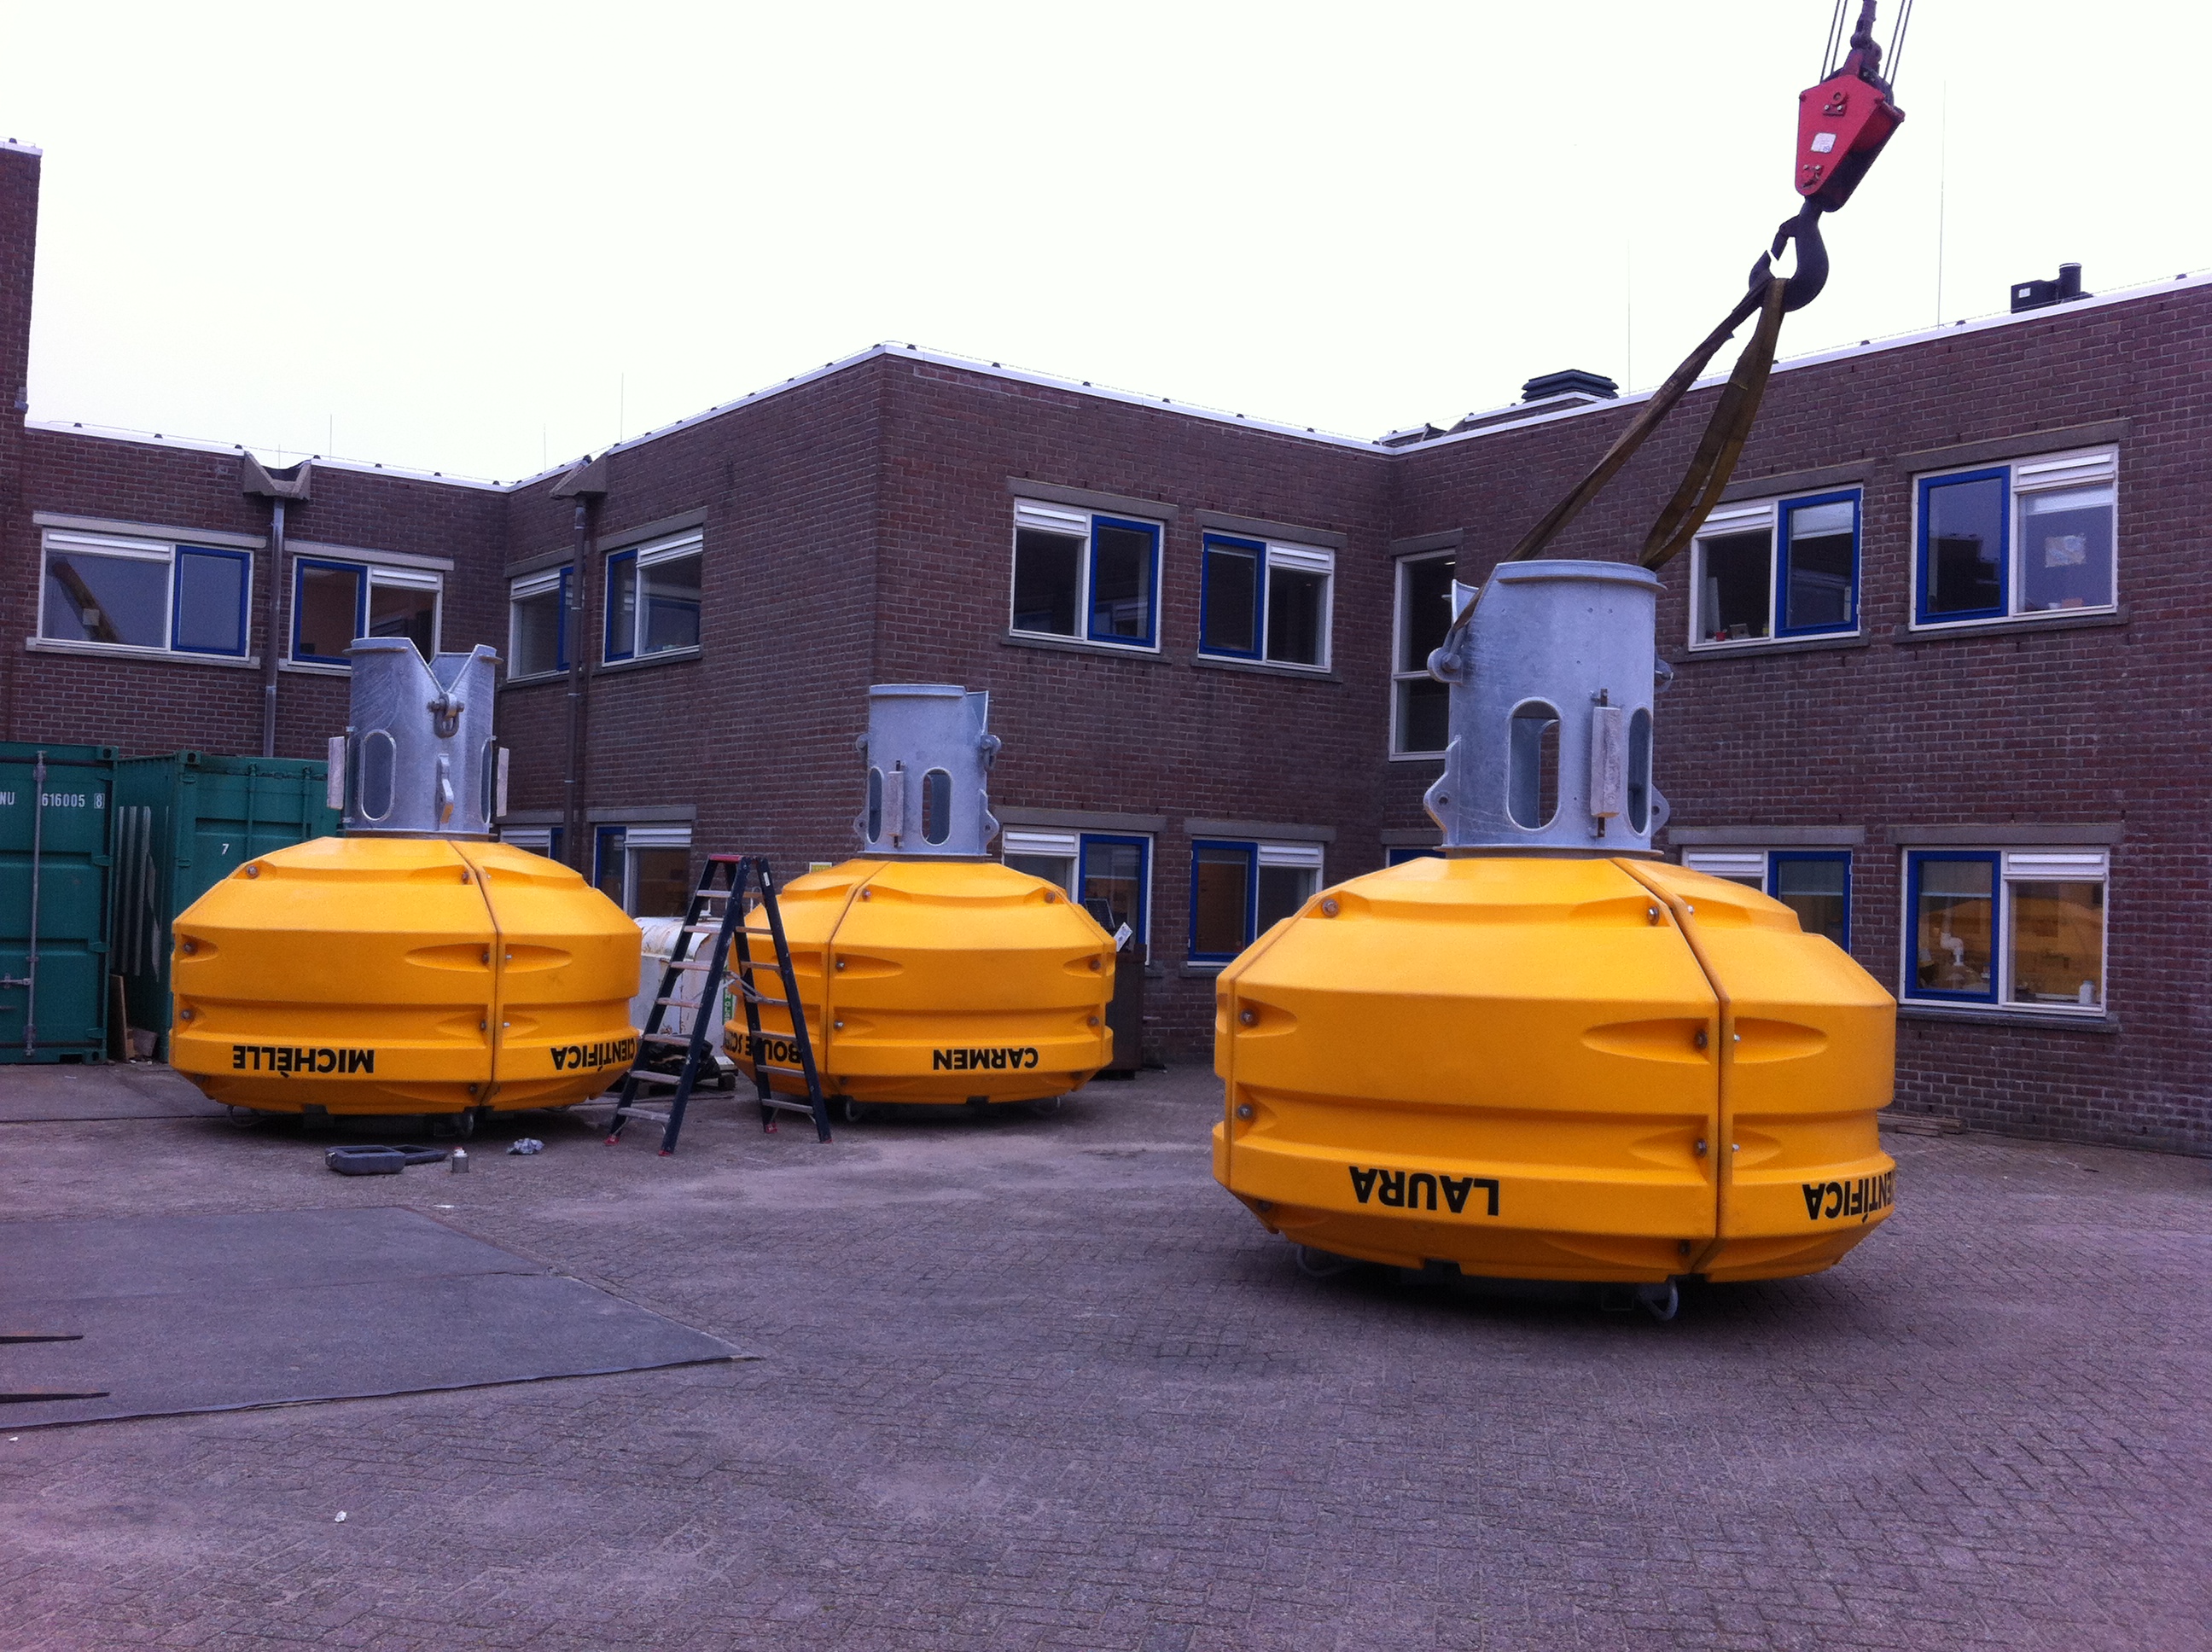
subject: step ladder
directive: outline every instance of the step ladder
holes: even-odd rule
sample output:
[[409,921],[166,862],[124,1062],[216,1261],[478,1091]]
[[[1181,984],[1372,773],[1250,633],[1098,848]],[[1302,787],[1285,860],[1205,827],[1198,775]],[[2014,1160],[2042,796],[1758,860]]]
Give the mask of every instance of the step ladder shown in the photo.
[[[709,855],[679,931],[638,1043],[632,1066],[623,1080],[605,1141],[615,1145],[629,1118],[641,1118],[664,1125],[660,1154],[672,1154],[697,1078],[712,1066],[719,1030],[718,996],[727,961],[735,966],[731,976],[744,1006],[763,1130],[773,1133],[778,1110],[811,1115],[821,1142],[831,1139],[829,1115],[797,987],[771,872],[765,855]],[[759,1060],[761,1006],[787,1008],[799,1064],[795,1067]],[[767,914],[778,997],[761,992],[758,975],[769,961],[752,954],[757,934],[745,926],[748,887]],[[678,1005],[678,986],[688,973],[704,976],[689,1035],[662,1031],[663,1022]],[[775,1072],[801,1077],[805,1085],[805,1100],[775,1095],[769,1077]],[[665,1108],[639,1105],[639,1091],[647,1087],[672,1090]],[[671,1073],[664,1064],[673,1051],[682,1052],[680,1068]]]

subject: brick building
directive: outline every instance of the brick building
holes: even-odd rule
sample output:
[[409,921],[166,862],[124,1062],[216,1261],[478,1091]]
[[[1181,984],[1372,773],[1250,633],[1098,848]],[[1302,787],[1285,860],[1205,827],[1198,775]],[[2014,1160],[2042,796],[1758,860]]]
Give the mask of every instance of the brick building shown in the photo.
[[[0,735],[157,749],[260,750],[274,594],[277,750],[313,756],[343,723],[347,624],[455,648],[489,641],[508,662],[500,726],[514,759],[508,835],[580,864],[634,911],[666,908],[707,848],[763,847],[786,866],[849,853],[861,780],[853,747],[870,682],[934,679],[991,690],[1006,857],[1110,902],[1139,932],[1163,1043],[1194,1058],[1209,1043],[1212,973],[1305,893],[1435,843],[1419,799],[1438,770],[1439,690],[1417,668],[1448,616],[1452,577],[1474,581],[1608,444],[1639,401],[1572,380],[1454,428],[1353,441],[886,345],[618,446],[591,470],[581,625],[563,618],[580,504],[554,474],[507,487],[323,462],[287,516],[281,569],[240,449],[0,420]],[[2206,601],[2190,574],[2204,501],[2212,282],[2180,280],[1783,362],[1729,493],[1692,551],[1664,572],[1661,651],[1674,666],[1656,756],[1672,855],[1774,890],[1899,994],[1899,1106],[2018,1132],[2208,1150],[2207,884],[2187,805],[2205,794]],[[1705,388],[1554,548],[1557,555],[1623,556],[1673,489],[1714,391]],[[38,159],[0,149],[0,384],[25,383]],[[587,689],[583,843],[562,833],[568,654],[582,646]]]

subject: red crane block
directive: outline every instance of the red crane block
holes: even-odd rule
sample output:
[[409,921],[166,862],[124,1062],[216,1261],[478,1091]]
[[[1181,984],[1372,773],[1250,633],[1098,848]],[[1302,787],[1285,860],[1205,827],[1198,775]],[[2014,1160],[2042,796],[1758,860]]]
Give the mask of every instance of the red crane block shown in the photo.
[[1885,86],[1863,75],[1856,51],[1837,73],[1801,94],[1795,185],[1798,193],[1825,211],[1841,208],[1905,116],[1893,102]]

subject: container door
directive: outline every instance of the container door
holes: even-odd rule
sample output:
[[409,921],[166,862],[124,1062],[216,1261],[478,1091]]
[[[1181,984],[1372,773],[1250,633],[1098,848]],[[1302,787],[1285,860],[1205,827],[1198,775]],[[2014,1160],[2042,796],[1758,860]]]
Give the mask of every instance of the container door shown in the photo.
[[104,749],[47,748],[41,784],[35,748],[15,744],[0,752],[0,1062],[104,1057],[106,1052],[107,1013],[107,888],[113,760]]

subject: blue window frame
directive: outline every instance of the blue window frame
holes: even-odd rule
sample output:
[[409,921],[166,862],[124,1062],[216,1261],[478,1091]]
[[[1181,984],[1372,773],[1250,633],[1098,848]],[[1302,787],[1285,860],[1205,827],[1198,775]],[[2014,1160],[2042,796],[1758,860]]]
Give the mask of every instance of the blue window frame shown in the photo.
[[1056,636],[1121,647],[1156,648],[1162,532],[1159,524],[1018,499],[1009,626],[1013,633]]
[[610,554],[605,563],[606,600],[605,609],[605,658],[609,663],[634,659],[636,617],[637,552],[633,550]]
[[1856,631],[1861,525],[1860,495],[1856,489],[1784,501],[1778,507],[1778,556],[1779,567],[1776,634],[1783,638]]
[[1258,872],[1257,845],[1250,842],[1194,839],[1192,870],[1188,957],[1194,963],[1231,961],[1250,944],[1256,916]]
[[1905,994],[1912,999],[1994,1005],[1998,993],[1997,926],[2001,880],[2001,855],[1990,851],[1917,851],[1907,853]]
[[1322,871],[1322,850],[1318,843],[1268,843],[1200,838],[1193,841],[1192,884],[1188,959],[1196,963],[1227,963],[1279,921],[1296,914],[1317,890]]
[[151,653],[243,659],[248,647],[252,558],[246,551],[50,529],[44,534],[37,635],[44,639]]
[[1850,947],[1851,857],[1848,851],[1776,851],[1769,853],[1765,893],[1795,910],[1804,932],[1824,935],[1848,952]]
[[605,562],[605,604],[604,659],[608,664],[666,653],[695,653],[701,646],[703,566],[701,534],[695,531],[609,554]]
[[301,557],[295,560],[291,658],[302,662],[349,665],[346,651],[353,641],[367,634],[368,574],[363,564]]
[[2010,468],[2001,466],[1919,478],[1917,488],[1915,622],[1923,624],[2002,617],[2008,611],[2010,580]]
[[1393,866],[1422,858],[1446,858],[1441,847],[1399,847],[1386,849],[1386,866]]
[[1917,628],[2000,620],[2062,610],[2112,609],[2116,604],[2118,448],[2109,446],[2026,459],[2003,465],[1916,478],[1916,548],[1913,623]]
[[1093,516],[1089,562],[1087,638],[1091,641],[1151,647],[1156,644],[1161,531],[1157,525],[1103,515]]
[[1695,648],[1856,632],[1859,627],[1858,593],[1863,516],[1863,491],[1855,488],[1818,494],[1729,504],[1713,512],[1696,539],[1692,562],[1691,644]]
[[243,551],[179,544],[177,550],[170,645],[174,651],[243,658],[247,648],[252,557]]
[[1132,929],[1133,943],[1140,948],[1148,943],[1150,838],[1138,835],[1084,834],[1079,838],[1077,898],[1088,908],[1092,900],[1103,900],[1116,924],[1127,922]]
[[1328,666],[1334,565],[1332,551],[1210,533],[1202,544],[1200,651],[1206,655],[1321,669]]

